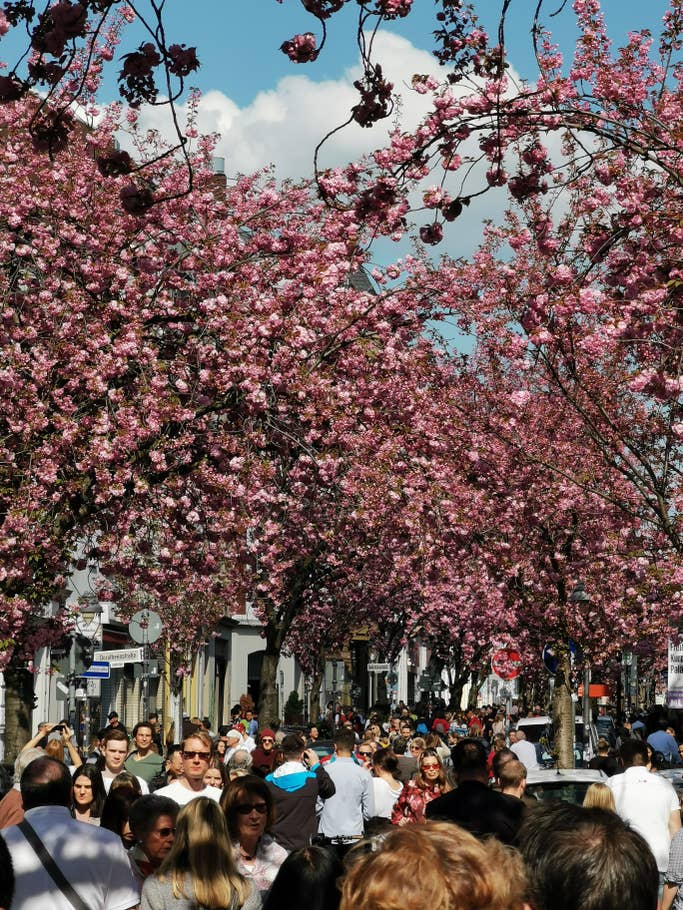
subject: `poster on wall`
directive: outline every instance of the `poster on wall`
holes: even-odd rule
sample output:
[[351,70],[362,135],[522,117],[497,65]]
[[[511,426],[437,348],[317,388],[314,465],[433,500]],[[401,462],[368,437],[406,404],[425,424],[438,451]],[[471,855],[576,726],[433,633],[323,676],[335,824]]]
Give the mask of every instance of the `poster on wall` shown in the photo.
[[668,646],[668,672],[667,695],[667,706],[673,708],[683,708],[683,641],[677,641],[675,642],[670,640]]

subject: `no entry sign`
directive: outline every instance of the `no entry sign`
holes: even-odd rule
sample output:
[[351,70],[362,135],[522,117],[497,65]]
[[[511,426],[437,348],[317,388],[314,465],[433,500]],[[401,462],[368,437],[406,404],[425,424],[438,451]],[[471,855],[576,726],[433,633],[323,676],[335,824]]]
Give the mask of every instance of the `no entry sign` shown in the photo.
[[520,674],[521,657],[520,653],[516,650],[512,648],[504,648],[498,650],[492,655],[491,662],[492,670],[495,675],[504,680],[512,680]]

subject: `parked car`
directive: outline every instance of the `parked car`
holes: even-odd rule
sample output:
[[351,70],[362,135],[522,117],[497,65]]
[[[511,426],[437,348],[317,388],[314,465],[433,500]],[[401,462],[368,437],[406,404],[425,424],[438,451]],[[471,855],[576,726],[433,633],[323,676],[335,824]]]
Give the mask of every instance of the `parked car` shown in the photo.
[[588,787],[593,783],[600,782],[604,783],[609,779],[603,771],[583,768],[575,769],[541,769],[537,771],[529,771],[527,775],[526,795],[530,796],[540,802],[561,799],[574,804],[581,805]]
[[679,767],[677,768],[664,769],[656,773],[669,781],[674,787],[679,798],[679,801],[683,801],[683,770]]
[[[550,717],[544,715],[521,718],[517,721],[516,728],[524,731],[528,741],[532,742],[535,746],[539,763],[547,767],[553,764],[552,747],[554,738],[552,721]],[[577,762],[583,762],[584,739],[583,720],[582,715],[576,715],[574,726],[574,754]],[[595,748],[597,744],[597,735],[595,724],[590,723],[590,733],[592,746],[589,756],[595,753]]]
[[331,740],[317,740],[311,747],[317,754],[321,762],[327,761],[334,753],[334,742]]

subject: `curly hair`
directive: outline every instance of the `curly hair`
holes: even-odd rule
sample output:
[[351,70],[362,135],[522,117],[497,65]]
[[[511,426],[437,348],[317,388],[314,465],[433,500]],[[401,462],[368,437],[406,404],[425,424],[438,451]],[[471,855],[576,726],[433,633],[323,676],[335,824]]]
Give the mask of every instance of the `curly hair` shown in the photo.
[[340,910],[404,910],[406,894],[411,894],[411,910],[523,910],[527,880],[521,858],[517,852],[494,839],[480,841],[458,826],[444,822],[429,822],[424,825],[396,828],[386,836],[377,852],[368,852],[351,867],[343,883]]

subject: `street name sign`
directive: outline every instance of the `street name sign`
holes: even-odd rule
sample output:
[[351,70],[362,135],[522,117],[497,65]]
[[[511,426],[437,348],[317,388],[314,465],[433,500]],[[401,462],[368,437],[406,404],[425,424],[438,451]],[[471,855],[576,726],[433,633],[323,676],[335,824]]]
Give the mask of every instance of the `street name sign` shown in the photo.
[[94,660],[88,670],[79,675],[81,678],[92,679],[110,679],[110,662]]
[[133,648],[103,651],[95,651],[93,657],[95,662],[108,662],[111,668],[121,668],[127,663],[135,663],[143,661],[144,648]]

